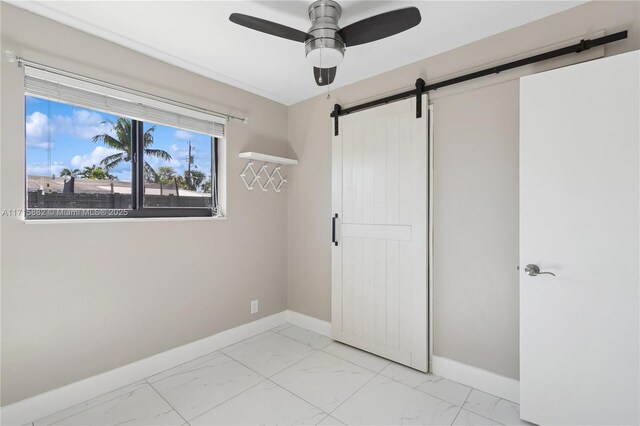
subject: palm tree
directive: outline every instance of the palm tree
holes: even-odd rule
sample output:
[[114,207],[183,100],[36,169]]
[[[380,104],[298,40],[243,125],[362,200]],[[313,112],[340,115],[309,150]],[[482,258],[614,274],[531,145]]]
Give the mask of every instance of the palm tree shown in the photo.
[[110,180],[114,180],[117,178],[111,175],[101,167],[94,165],[90,166],[85,166],[83,170],[78,173],[79,177],[87,179],[104,180],[108,179]]
[[[112,148],[119,150],[121,152],[107,156],[100,162],[105,168],[107,172],[122,162],[131,162],[131,120],[124,117],[119,117],[115,123],[109,120],[102,123],[110,123],[114,131],[116,136],[114,137],[106,133],[94,136],[91,140],[95,143],[99,141]],[[155,125],[144,132],[143,139],[144,155],[160,158],[168,161],[173,158],[164,150],[148,148],[154,143],[153,136]],[[149,179],[158,175],[146,160],[144,165],[145,173],[145,178]]]
[[184,174],[185,180],[189,190],[198,191],[206,178],[206,174],[204,172],[197,170],[192,170],[188,172],[186,170]]
[[63,177],[67,176],[71,177],[80,173],[80,171],[79,169],[75,169],[71,170],[67,168],[64,168],[60,173],[60,177]]

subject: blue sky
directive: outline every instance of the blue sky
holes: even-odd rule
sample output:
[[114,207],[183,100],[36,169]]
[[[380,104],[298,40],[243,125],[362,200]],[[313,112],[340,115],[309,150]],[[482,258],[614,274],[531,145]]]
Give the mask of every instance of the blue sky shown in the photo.
[[[105,133],[113,135],[112,127],[107,121],[115,121],[118,116],[34,97],[26,96],[26,144],[27,174],[42,176],[59,175],[63,168],[82,170],[84,166],[100,165],[100,161],[107,156],[119,152],[100,143],[94,143],[90,140],[96,135]],[[209,177],[211,173],[211,136],[160,125],[156,125],[153,148],[165,150],[173,159],[168,161],[152,157],[145,157],[146,161],[156,169],[161,166],[171,166],[181,175],[187,167],[188,146],[189,140],[195,149],[192,153],[197,170],[203,171]],[[116,168],[111,170],[111,174],[116,176],[120,181],[130,181],[131,165],[122,163]],[[154,124],[145,123],[145,131]]]

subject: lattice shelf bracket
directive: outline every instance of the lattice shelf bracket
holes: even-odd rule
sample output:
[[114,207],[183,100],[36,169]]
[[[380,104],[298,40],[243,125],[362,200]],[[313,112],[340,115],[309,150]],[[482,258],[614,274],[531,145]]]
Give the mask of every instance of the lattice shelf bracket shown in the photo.
[[[287,181],[286,177],[281,174],[282,165],[292,165],[297,164],[297,160],[263,154],[252,152],[239,153],[239,157],[250,160],[240,174],[241,179],[248,190],[252,190],[258,186],[263,192],[267,192],[270,186],[275,192],[281,192],[283,186]],[[256,172],[257,164],[254,160],[264,162]],[[273,166],[273,170],[269,171],[269,166]]]
[[[286,178],[284,178],[280,172],[281,168],[281,166],[276,166],[270,175],[269,180],[269,182],[275,192],[279,192],[281,191],[281,187],[287,182]],[[277,186],[275,183],[276,177],[279,179]]]

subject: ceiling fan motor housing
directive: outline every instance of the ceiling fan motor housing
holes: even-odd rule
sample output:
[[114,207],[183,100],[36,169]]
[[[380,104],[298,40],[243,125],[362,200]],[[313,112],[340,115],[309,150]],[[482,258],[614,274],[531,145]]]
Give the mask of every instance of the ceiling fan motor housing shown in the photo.
[[310,5],[309,10],[309,17],[312,22],[305,45],[306,56],[316,68],[331,68],[340,64],[343,58],[345,49],[345,43],[338,33],[340,29],[338,22],[343,11],[337,2],[330,0],[318,0]]

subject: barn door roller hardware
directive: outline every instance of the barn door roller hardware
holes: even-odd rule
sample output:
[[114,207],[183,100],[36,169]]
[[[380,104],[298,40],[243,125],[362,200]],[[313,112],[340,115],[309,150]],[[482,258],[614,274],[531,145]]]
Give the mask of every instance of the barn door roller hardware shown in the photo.
[[422,116],[422,94],[424,90],[426,84],[424,80],[420,78],[418,79],[417,79],[415,84],[416,90],[415,89],[416,97],[416,118],[421,118]]
[[584,39],[575,44],[518,60],[495,66],[431,84],[426,85],[423,79],[416,80],[416,88],[411,90],[392,95],[347,108],[343,108],[338,104],[334,105],[334,110],[330,115],[334,120],[334,132],[336,136],[339,134],[338,118],[348,114],[416,96],[416,119],[422,116],[421,94],[430,91],[490,75],[539,62],[574,53],[579,53],[598,46],[625,39],[629,36],[627,30],[593,39]]

